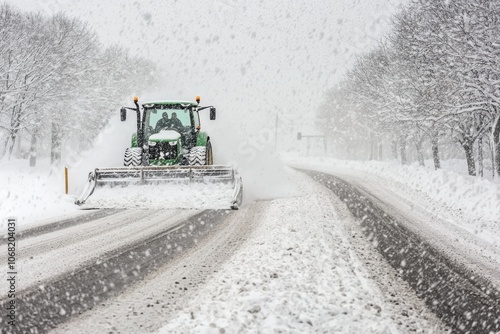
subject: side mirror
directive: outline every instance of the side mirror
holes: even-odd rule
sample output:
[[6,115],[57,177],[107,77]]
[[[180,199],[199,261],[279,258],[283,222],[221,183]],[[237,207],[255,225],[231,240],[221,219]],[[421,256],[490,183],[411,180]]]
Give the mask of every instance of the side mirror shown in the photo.
[[215,120],[216,118],[216,109],[215,107],[211,107],[210,110],[210,120]]
[[120,115],[121,121],[126,121],[126,110],[123,106],[120,111]]

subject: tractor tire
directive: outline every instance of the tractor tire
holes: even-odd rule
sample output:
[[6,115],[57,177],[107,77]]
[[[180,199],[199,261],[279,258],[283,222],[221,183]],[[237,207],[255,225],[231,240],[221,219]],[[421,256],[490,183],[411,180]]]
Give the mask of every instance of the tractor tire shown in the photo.
[[127,148],[125,151],[124,158],[124,166],[139,166],[141,165],[142,157],[142,149],[140,148],[135,147],[131,148]]
[[207,147],[203,146],[196,146],[192,148],[191,149],[188,156],[188,164],[192,166],[197,165],[206,165],[207,159]]
[[213,165],[213,155],[212,146],[210,141],[208,141],[206,147],[206,165]]

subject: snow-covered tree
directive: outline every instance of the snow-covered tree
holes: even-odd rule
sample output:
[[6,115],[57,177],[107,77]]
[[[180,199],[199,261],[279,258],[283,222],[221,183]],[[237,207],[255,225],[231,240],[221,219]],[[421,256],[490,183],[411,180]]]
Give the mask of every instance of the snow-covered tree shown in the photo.
[[[479,174],[483,174],[483,138],[487,138],[493,148],[496,172],[500,174],[500,47],[500,3],[492,0],[481,0],[472,2],[465,0],[450,1],[444,0],[414,0],[393,17],[393,29],[381,42],[380,47],[361,56],[342,83],[344,95],[342,101],[347,101],[354,119],[370,133],[387,138],[399,138],[402,163],[406,160],[405,146],[408,141],[413,143],[419,164],[424,165],[424,145],[430,143],[435,169],[440,167],[438,142],[452,139],[462,147],[468,166],[469,174],[476,175],[476,145]],[[323,112],[321,119],[329,118]]]
[[31,137],[30,154],[30,165],[36,165],[37,150],[41,141],[50,148],[52,163],[60,163],[63,146],[72,146],[79,150],[90,148],[93,139],[106,125],[112,110],[116,113],[116,107],[126,95],[156,86],[158,79],[158,70],[153,63],[138,57],[131,57],[127,50],[112,46],[105,49],[99,42],[96,36],[86,24],[78,20],[59,14],[49,17],[31,13],[23,13],[8,5],[1,5],[0,13],[0,157],[6,154],[10,157],[21,134]]

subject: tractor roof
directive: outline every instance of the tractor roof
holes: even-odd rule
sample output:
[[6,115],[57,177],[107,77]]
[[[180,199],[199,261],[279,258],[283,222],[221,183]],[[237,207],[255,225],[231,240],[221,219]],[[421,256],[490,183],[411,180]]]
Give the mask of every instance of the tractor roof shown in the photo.
[[148,101],[150,102],[143,103],[143,106],[148,104],[161,105],[165,106],[172,105],[187,105],[195,107],[199,105],[195,102],[187,101]]

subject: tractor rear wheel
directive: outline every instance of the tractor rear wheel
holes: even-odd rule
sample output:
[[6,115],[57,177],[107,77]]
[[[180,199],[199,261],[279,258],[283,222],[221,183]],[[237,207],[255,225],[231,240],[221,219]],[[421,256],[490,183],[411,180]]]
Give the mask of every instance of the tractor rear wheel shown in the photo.
[[142,157],[142,149],[137,147],[132,147],[134,148],[128,148],[125,150],[124,159],[124,166],[139,166],[141,165]]
[[206,165],[213,165],[213,157],[212,146],[210,141],[208,141],[206,147]]

